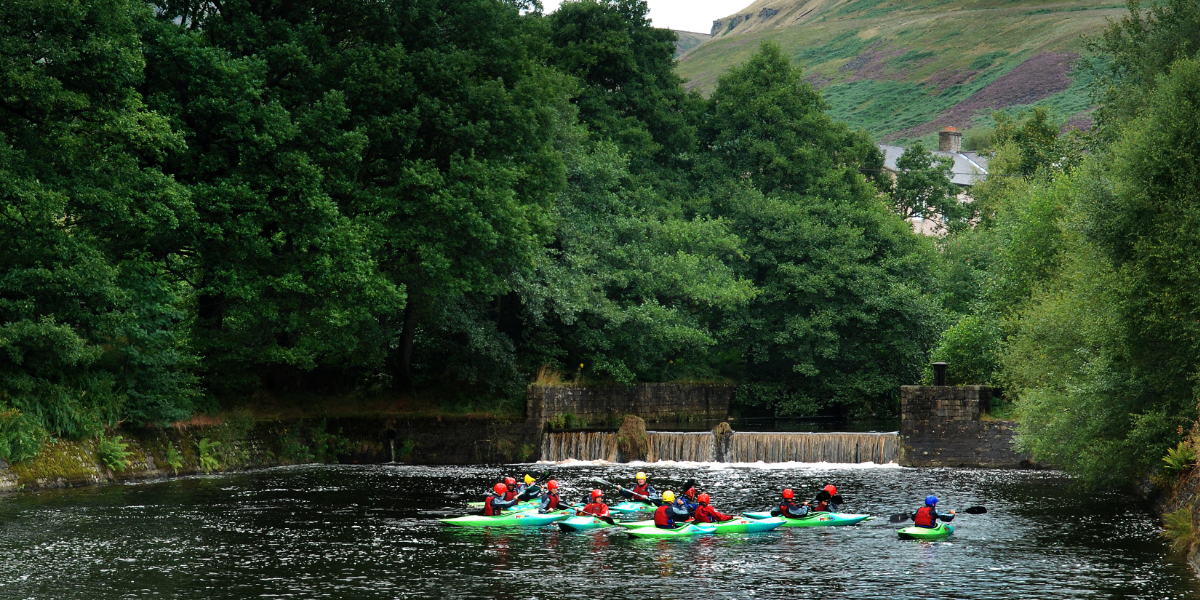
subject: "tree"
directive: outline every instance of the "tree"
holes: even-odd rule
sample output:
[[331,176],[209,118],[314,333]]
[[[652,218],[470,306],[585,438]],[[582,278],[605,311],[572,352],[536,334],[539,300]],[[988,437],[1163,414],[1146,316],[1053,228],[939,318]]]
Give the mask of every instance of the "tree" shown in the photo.
[[891,197],[894,211],[905,219],[919,217],[940,219],[938,229],[959,228],[965,225],[971,211],[960,203],[958,196],[958,186],[951,181],[953,164],[953,159],[935,157],[918,141],[905,150],[897,160],[897,171]]

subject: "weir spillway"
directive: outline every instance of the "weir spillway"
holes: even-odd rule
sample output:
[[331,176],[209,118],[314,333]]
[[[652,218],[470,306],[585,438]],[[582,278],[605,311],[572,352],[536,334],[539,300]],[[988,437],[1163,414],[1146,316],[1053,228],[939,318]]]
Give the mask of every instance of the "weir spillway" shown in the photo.
[[[881,464],[897,462],[898,432],[875,433],[734,432],[719,439],[710,432],[665,432],[647,431],[649,445],[648,462],[671,461],[748,463],[756,462],[773,463],[787,462],[823,463],[872,463]],[[620,460],[616,432],[562,432],[543,434],[541,460],[549,461],[580,460],[584,461],[599,460],[616,462]]]

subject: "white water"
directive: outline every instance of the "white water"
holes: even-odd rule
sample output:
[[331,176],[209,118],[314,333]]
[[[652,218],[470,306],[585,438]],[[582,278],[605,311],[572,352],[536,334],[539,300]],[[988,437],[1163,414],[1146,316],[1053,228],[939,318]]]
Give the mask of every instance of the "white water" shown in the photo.
[[[710,432],[652,432],[647,432],[649,440],[648,463],[732,464],[737,465],[770,464],[885,464],[896,462],[898,433],[785,433],[735,432],[720,441]],[[540,457],[546,462],[559,463],[569,460],[615,462],[620,461],[615,432],[568,432],[544,434]]]

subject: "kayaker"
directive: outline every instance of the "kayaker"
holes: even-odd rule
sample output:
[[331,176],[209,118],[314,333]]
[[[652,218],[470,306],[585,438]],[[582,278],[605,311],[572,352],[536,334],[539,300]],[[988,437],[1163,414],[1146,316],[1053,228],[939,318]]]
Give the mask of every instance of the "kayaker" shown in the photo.
[[948,522],[953,520],[955,513],[952,509],[949,514],[940,513],[936,507],[938,500],[936,496],[930,495],[925,498],[925,506],[919,509],[913,514],[912,518],[916,527],[931,528],[936,527],[938,519]]
[[705,493],[699,495],[697,500],[699,505],[695,513],[695,522],[700,523],[722,522],[734,519],[734,516],[722,514],[710,505],[710,499],[709,494]]
[[618,490],[622,497],[630,498],[636,501],[653,505],[657,505],[658,495],[654,487],[648,484],[646,475],[643,471],[636,474],[636,484],[632,489],[628,489],[618,486]]
[[837,496],[837,488],[831,484],[825,486],[817,495],[815,499],[817,503],[813,511],[816,512],[830,512],[834,513],[838,512],[838,504],[833,501],[833,497]]
[[517,488],[517,496],[519,500],[524,501],[538,498],[541,495],[542,491],[540,487],[535,485],[536,479],[527,473],[524,478],[524,483]]
[[577,510],[577,515],[587,515],[601,517],[608,516],[608,506],[602,500],[603,492],[598,489],[593,489],[591,493],[591,501],[581,510]]
[[555,480],[549,480],[546,485],[547,493],[541,496],[539,512],[546,513],[558,510],[561,502],[558,492],[559,483]]
[[665,491],[662,495],[663,505],[656,510],[654,517],[655,527],[665,529],[673,529],[677,527],[677,523],[681,523],[689,518],[689,514],[683,505],[681,499],[676,499],[672,491]]
[[497,483],[494,487],[494,494],[488,494],[484,502],[483,516],[495,516],[500,514],[503,509],[509,508],[517,503],[517,499],[509,500],[504,499],[508,490],[504,483]]
[[697,492],[693,480],[689,480],[685,485],[685,490],[683,496],[680,500],[690,515],[694,516],[695,513],[699,506],[697,499]]
[[517,500],[518,495],[516,478],[510,477],[506,477],[504,483],[507,490],[503,499],[506,501],[510,501]]
[[782,498],[779,507],[771,511],[772,516],[782,516],[786,518],[803,518],[808,516],[811,510],[810,504],[806,502],[802,505],[796,503],[794,499],[794,491],[791,489],[784,489],[781,494]]

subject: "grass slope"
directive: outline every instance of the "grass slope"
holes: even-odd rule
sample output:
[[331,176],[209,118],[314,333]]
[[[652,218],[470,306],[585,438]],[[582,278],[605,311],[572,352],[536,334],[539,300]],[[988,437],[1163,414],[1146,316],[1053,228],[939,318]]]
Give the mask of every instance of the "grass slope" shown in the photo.
[[677,51],[676,56],[679,57],[712,38],[712,36],[708,34],[675,30],[678,37],[676,44]]
[[763,39],[776,41],[806,69],[808,79],[823,90],[837,117],[870,132],[877,138],[904,143],[916,139],[934,141],[937,130],[949,125],[964,129],[989,125],[993,110],[1018,111],[1035,105],[1050,107],[1059,119],[1086,126],[1091,105],[1085,78],[1073,68],[1084,43],[1082,37],[1097,34],[1107,21],[1126,14],[1126,7],[1111,0],[1072,0],[1051,3],[1033,0],[759,0],[738,13],[714,22],[714,38],[684,55],[678,68],[690,86],[707,93],[713,89],[720,74],[750,57]]

